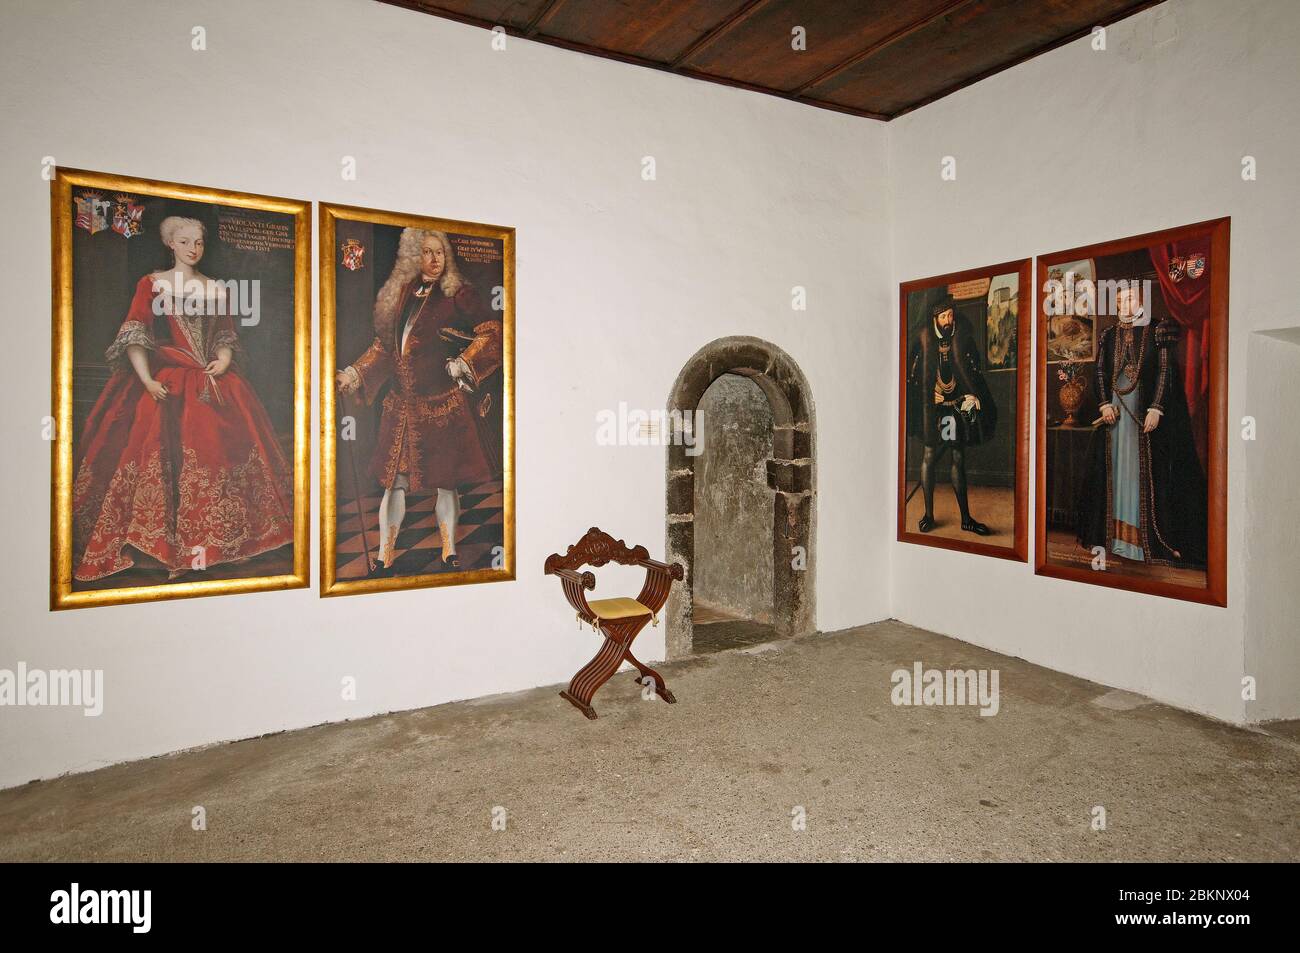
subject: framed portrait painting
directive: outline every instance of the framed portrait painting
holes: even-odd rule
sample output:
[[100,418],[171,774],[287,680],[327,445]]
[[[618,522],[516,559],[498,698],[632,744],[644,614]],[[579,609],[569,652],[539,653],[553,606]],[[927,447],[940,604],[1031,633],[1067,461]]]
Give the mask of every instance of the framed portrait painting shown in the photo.
[[61,168],[52,182],[54,439],[52,494],[51,607],[55,609],[308,586],[310,266],[310,206],[308,202]]
[[510,580],[515,574],[514,451],[514,229],[383,211],[322,204],[319,215],[322,411],[321,484],[321,592],[324,596]]
[[1226,606],[1226,468],[1229,218],[1039,256],[1037,274],[1039,304],[1037,442],[1036,567],[1037,574]]
[[1022,561],[1027,560],[1030,337],[1029,259],[903,283],[900,288],[899,442],[897,540]]

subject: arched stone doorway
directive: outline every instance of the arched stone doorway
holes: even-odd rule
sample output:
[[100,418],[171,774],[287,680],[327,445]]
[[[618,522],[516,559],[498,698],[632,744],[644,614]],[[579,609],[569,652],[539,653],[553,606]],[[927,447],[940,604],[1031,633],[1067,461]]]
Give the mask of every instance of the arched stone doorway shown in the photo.
[[[766,460],[766,496],[771,502],[771,621],[777,637],[785,638],[811,633],[815,623],[815,522],[816,506],[814,408],[806,378],[791,357],[775,345],[754,337],[736,336],[717,339],[696,352],[679,373],[669,398],[668,410],[695,414],[709,388],[723,375],[740,375],[758,386],[770,407],[772,427],[771,458]],[[685,568],[684,584],[674,587],[665,611],[667,655],[670,659],[694,653],[694,595],[697,578],[696,523],[698,462],[709,450],[710,418],[701,421],[702,448],[699,452],[677,440],[668,445],[666,475],[667,559],[681,562]]]

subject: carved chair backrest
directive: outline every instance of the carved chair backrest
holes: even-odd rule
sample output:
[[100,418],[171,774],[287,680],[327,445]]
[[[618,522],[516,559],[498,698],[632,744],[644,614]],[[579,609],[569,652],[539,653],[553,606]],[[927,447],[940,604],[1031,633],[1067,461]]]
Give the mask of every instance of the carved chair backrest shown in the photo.
[[593,527],[575,544],[570,546],[564,555],[552,554],[545,562],[545,572],[549,574],[556,570],[577,570],[586,565],[600,567],[612,562],[624,565],[639,565],[641,561],[650,559],[646,547],[639,545],[630,548],[621,540],[617,540],[597,527]]

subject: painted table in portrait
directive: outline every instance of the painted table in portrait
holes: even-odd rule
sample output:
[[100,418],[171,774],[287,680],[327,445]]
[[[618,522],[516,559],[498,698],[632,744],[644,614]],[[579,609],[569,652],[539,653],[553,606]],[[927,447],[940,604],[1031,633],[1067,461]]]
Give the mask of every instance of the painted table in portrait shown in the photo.
[[322,203],[320,213],[322,433],[321,464],[321,595],[336,595],[514,579],[514,229]]
[[1222,219],[1038,257],[1039,292],[1036,567],[1039,574],[1224,606],[1226,602],[1226,438],[1229,219]]
[[306,586],[308,581],[309,202],[61,168],[52,182],[54,333],[51,607],[56,609]]
[[1030,261],[1023,260],[910,282],[900,285],[899,442],[897,540],[1023,561],[1027,559],[1028,403],[1031,299],[1024,294],[1030,282]]

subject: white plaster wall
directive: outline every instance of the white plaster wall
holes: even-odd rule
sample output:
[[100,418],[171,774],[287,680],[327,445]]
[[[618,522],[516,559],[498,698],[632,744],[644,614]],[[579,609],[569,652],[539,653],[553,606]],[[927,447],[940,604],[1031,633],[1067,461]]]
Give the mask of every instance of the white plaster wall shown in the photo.
[[1256,679],[1256,698],[1246,703],[1248,721],[1300,718],[1300,583],[1300,558],[1297,554],[1297,515],[1300,511],[1300,394],[1291,393],[1300,376],[1300,316],[1293,309],[1286,317],[1292,326],[1281,332],[1251,334],[1247,346],[1246,406],[1256,425],[1255,440],[1243,443],[1246,476],[1245,529],[1248,572],[1245,607],[1245,673]]
[[[366,0],[126,0],[5,5],[0,13],[1,250],[7,298],[0,567],[0,667],[103,668],[107,704],[99,719],[66,709],[0,708],[0,786],[211,742],[567,680],[595,649],[591,635],[577,632],[555,581],[541,576],[542,561],[594,524],[661,553],[665,537],[662,449],[601,447],[595,444],[596,413],[601,408],[661,406],[680,367],[700,346],[719,336],[750,333],[775,342],[798,362],[813,386],[819,432],[818,626],[828,631],[888,616],[888,473],[881,460],[891,432],[887,415],[863,412],[883,400],[893,357],[883,343],[890,300],[885,125],[510,39],[507,52],[493,52],[486,32]],[[49,449],[39,431],[49,407],[49,190],[39,163],[50,154],[63,166],[510,225],[518,227],[517,373],[518,582],[324,600],[313,589],[51,613],[47,608]],[[662,658],[662,627],[644,635],[644,658]],[[791,312],[793,285],[807,287],[808,311]],[[340,159],[356,156],[358,179],[342,181]],[[645,154],[657,158],[657,182],[640,179]],[[357,678],[357,701],[341,700],[340,679]],[[195,25],[206,28],[207,52],[190,49]],[[313,468],[313,583],[318,476]],[[597,593],[620,594],[612,572]]]
[[[1110,27],[1104,53],[1081,39],[890,123],[895,305],[898,282],[1231,215],[1228,608],[1215,608],[1034,576],[1028,565],[892,543],[892,610],[897,618],[997,650],[1232,721],[1300,715],[1300,687],[1294,677],[1259,679],[1269,699],[1249,708],[1240,695],[1246,657],[1279,674],[1299,670],[1300,640],[1281,587],[1294,590],[1300,564],[1294,542],[1300,504],[1295,491],[1274,493],[1266,519],[1289,530],[1251,536],[1247,528],[1247,461],[1295,487],[1296,445],[1270,430],[1247,450],[1235,422],[1277,401],[1290,408],[1269,418],[1277,426],[1296,428],[1294,379],[1267,376],[1282,362],[1261,363],[1247,344],[1253,330],[1296,324],[1295,262],[1300,261],[1300,184],[1294,170],[1299,147],[1300,5],[1289,0],[1172,0]],[[1246,154],[1258,159],[1258,180],[1242,181],[1241,161]],[[942,156],[957,158],[957,181],[940,181]]]

